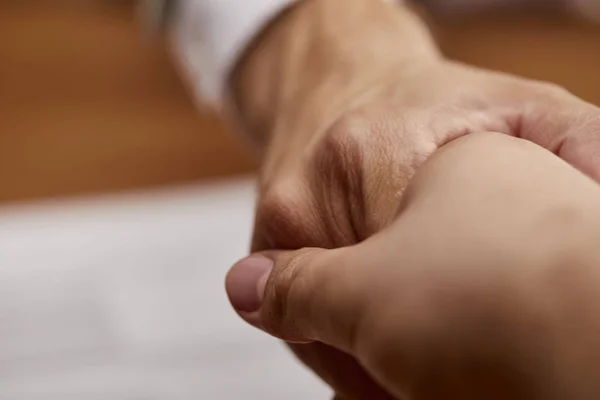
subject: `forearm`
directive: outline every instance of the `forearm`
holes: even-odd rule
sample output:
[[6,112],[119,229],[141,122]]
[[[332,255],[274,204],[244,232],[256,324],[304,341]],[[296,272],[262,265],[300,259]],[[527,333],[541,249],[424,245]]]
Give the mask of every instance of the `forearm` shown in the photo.
[[239,63],[232,76],[233,97],[243,126],[258,144],[265,145],[276,130],[293,131],[294,121],[302,121],[303,129],[311,128],[317,129],[336,115],[336,110],[348,106],[340,102],[353,98],[352,93],[365,90],[365,82],[372,82],[376,85],[378,78],[388,71],[411,70],[438,58],[439,54],[426,26],[408,7],[377,0],[303,0],[271,24],[253,44]]

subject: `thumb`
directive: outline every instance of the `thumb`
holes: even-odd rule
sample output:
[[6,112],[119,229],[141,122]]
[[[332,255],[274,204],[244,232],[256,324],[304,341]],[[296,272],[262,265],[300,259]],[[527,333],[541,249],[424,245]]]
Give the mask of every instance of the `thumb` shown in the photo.
[[348,269],[353,269],[349,254],[351,248],[345,248],[330,250],[308,248],[297,251],[267,252],[252,255],[236,263],[226,277],[226,288],[231,304],[241,317],[252,325],[288,342],[304,343],[318,341],[348,352],[353,348],[352,339],[359,324],[361,297],[366,297],[361,293],[360,286],[349,281],[354,274]]

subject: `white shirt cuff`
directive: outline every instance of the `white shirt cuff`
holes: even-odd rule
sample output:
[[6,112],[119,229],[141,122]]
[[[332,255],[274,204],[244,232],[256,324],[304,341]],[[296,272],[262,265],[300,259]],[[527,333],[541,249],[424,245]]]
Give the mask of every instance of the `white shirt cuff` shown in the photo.
[[197,100],[220,107],[226,95],[228,77],[237,60],[241,55],[245,48],[267,23],[296,0],[180,0],[173,21],[172,45]]

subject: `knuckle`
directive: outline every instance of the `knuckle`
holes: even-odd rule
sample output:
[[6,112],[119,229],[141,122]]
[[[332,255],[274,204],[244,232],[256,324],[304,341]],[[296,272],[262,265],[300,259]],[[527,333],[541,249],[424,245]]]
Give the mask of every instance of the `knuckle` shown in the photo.
[[407,117],[394,111],[386,110],[355,112],[340,119],[330,127],[320,143],[318,150],[319,158],[326,162],[326,167],[343,168],[363,168],[371,161],[390,156],[397,147],[407,144],[403,135],[407,121]]
[[357,232],[360,228],[360,219],[361,212],[364,208],[364,189],[367,164],[365,157],[366,138],[369,134],[370,127],[367,121],[358,117],[344,117],[335,123],[325,134],[317,145],[313,154],[314,159],[310,160],[311,164],[306,167],[319,202],[320,212],[323,217],[321,222],[328,233],[329,242],[336,246],[354,243],[357,239]]
[[387,136],[382,134],[379,119],[372,116],[355,113],[343,117],[331,126],[316,147],[312,164],[309,168],[313,182],[318,182],[324,191],[339,193],[346,199],[357,205],[363,202],[365,184],[370,178],[370,173],[379,166],[386,157],[386,152],[389,147],[385,141]]
[[[412,151],[416,144],[404,134],[406,117],[386,109],[380,110],[367,109],[350,113],[336,121],[316,145],[314,159],[308,169],[312,184],[317,186],[316,193],[326,193],[328,197],[320,203],[328,207],[328,218],[323,223],[330,223],[329,232],[339,232],[333,239],[336,245],[347,245],[364,239],[389,223],[396,211],[398,200],[414,170],[421,160],[419,151]],[[379,192],[387,195],[377,196]]]
[[368,121],[363,118],[355,116],[348,116],[340,119],[330,127],[319,144],[316,151],[316,163],[322,172],[332,171],[338,175],[342,175],[350,168],[354,168],[361,162],[361,148],[365,143],[369,135],[370,127]]
[[304,203],[301,196],[293,185],[284,185],[278,184],[271,188],[261,196],[258,206],[256,218],[255,241],[254,251],[263,250],[267,248],[288,249],[293,249],[302,246],[298,246],[304,236],[305,228],[303,224],[305,211]]
[[285,205],[295,201],[295,194],[292,192],[290,187],[286,187],[280,184],[276,184],[265,192],[261,197],[259,206],[262,213],[270,217],[287,217],[289,213],[289,208]]
[[571,92],[564,87],[558,84],[551,82],[545,81],[540,82],[535,82],[531,83],[534,87],[534,88],[540,95],[554,99],[559,99],[573,96]]
[[342,117],[331,126],[326,137],[326,143],[334,149],[338,149],[345,150],[350,149],[354,146],[363,141],[366,136],[366,132],[370,130],[371,124],[367,118],[357,115],[347,115],[349,116]]
[[600,109],[595,106],[582,107],[582,108],[576,115],[574,119],[575,120],[575,124],[583,134],[580,136],[583,136],[585,140],[596,140],[600,135]]

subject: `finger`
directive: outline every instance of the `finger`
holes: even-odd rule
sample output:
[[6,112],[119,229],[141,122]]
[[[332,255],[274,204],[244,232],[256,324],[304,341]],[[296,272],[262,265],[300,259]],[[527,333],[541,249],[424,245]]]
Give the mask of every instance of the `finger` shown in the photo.
[[543,86],[541,92],[543,100],[536,101],[533,109],[525,111],[523,118],[520,135],[524,139],[530,140],[548,149],[587,175],[600,182],[600,108],[586,102],[563,89],[551,86]]
[[230,271],[226,279],[226,289],[232,304],[241,317],[253,325],[277,337],[294,343],[292,348],[299,359],[307,364],[340,395],[349,400],[367,399],[378,400],[389,400],[394,399],[370,377],[350,354],[361,313],[356,305],[366,296],[350,291],[346,276],[357,276],[350,269],[354,266],[347,261],[350,250],[346,248],[335,250],[312,249],[284,252],[267,252],[253,255],[240,261]]
[[586,121],[581,126],[583,127],[578,131],[574,132],[565,139],[558,153],[560,157],[574,166],[584,173],[600,183],[600,112],[596,115],[589,115],[585,117]]
[[230,271],[226,279],[226,289],[232,305],[242,318],[253,325],[277,337],[290,342],[305,343],[320,341],[352,354],[353,343],[362,313],[361,301],[365,296],[355,283],[350,283],[353,276],[351,261],[345,255],[350,248],[332,250],[311,249],[283,252],[271,252],[253,255],[238,262]]

